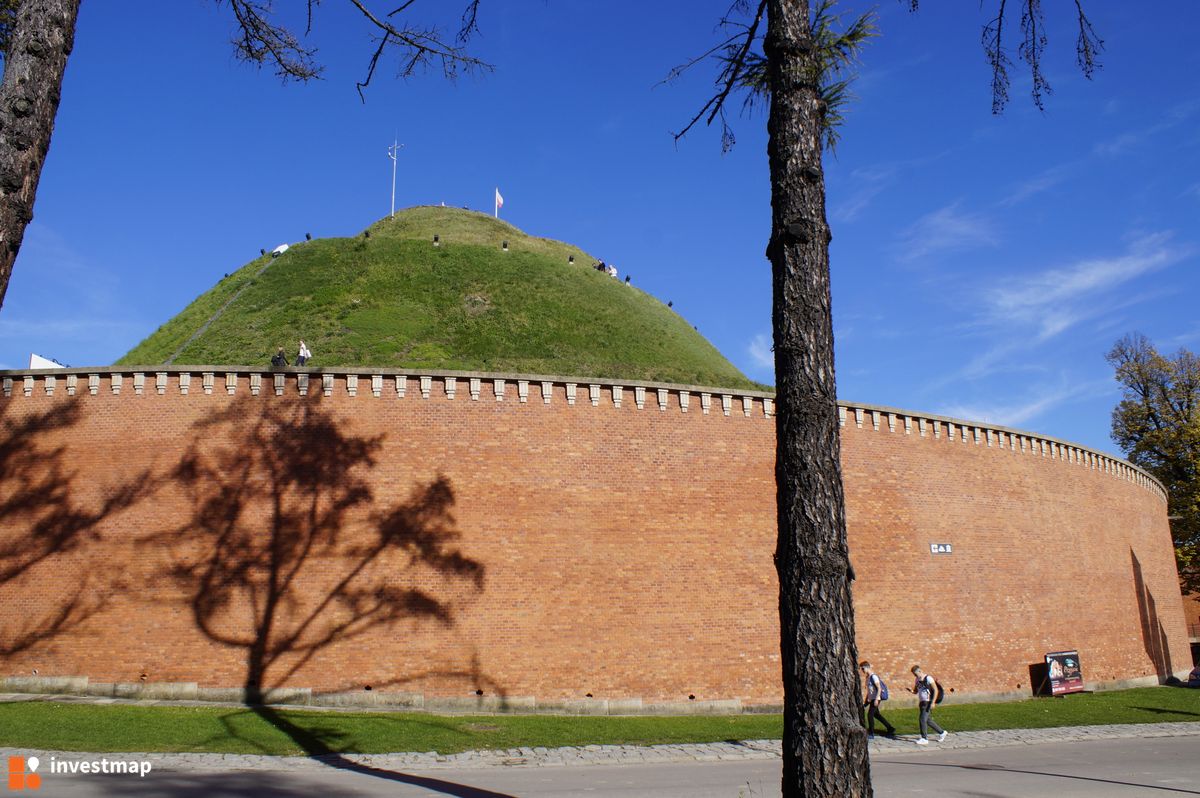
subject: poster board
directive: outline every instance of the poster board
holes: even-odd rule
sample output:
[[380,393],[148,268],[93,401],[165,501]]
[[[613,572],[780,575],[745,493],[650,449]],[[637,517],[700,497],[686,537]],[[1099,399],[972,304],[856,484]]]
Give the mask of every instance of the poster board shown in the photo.
[[1048,678],[1051,690],[1051,695],[1055,696],[1084,691],[1084,684],[1077,650],[1045,653],[1045,661],[1048,671]]

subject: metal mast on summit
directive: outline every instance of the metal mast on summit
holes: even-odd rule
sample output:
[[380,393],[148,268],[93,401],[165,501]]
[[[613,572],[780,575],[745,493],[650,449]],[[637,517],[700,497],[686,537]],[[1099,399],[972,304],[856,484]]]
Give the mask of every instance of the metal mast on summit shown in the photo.
[[399,150],[405,146],[395,141],[388,149],[388,157],[392,160],[393,164],[391,207],[390,217],[394,217],[395,209],[395,191],[396,173],[397,157]]

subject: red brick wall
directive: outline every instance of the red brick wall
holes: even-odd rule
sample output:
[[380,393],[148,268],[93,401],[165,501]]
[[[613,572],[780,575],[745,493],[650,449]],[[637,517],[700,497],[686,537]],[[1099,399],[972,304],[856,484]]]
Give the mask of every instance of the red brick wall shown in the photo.
[[[144,395],[135,395],[129,375],[115,397],[106,374],[92,397],[81,374],[78,395],[66,397],[63,375],[49,397],[40,378],[27,398],[18,377],[10,399],[0,399],[0,674],[85,675],[98,682],[195,681],[203,686],[290,685],[325,691],[371,687],[446,695],[498,694],[544,698],[740,699],[750,704],[780,701],[774,549],[773,426],[759,397],[749,418],[737,396],[727,417],[717,395],[707,416],[694,392],[686,415],[674,390],[664,411],[651,388],[640,411],[628,386],[617,409],[607,385],[593,407],[585,383],[571,407],[559,382],[547,407],[534,381],[523,404],[511,379],[500,403],[485,379],[477,402],[461,378],[452,402],[437,378],[425,400],[414,377],[398,399],[389,377],[378,399],[365,376],[352,398],[341,375],[326,398],[317,379],[302,399],[292,378],[278,398],[265,374],[262,395],[252,398],[244,373],[231,397],[218,373],[213,395],[204,395],[198,373],[184,396],[174,373],[160,396],[149,374]],[[920,662],[958,691],[999,692],[1028,688],[1028,665],[1048,651],[1077,647],[1088,680],[1117,681],[1188,669],[1188,650],[1163,501],[1155,491],[1113,475],[1054,459],[934,435],[856,425],[851,411],[843,451],[861,654],[899,686],[911,663]],[[952,543],[953,555],[930,555],[930,542]]]
[[[963,443],[960,432],[952,442],[943,429],[939,438],[871,430],[844,427],[843,458],[852,553],[858,570],[856,605],[862,653],[885,673],[906,674],[911,664],[922,663],[948,684],[971,691],[1028,690],[1028,666],[1049,651],[1078,649],[1086,680],[1111,682],[1185,671],[1189,655],[1175,599],[1179,591],[1163,501],[1146,488],[1085,466],[1011,449],[1011,439]],[[931,555],[929,543],[952,543],[952,555]]]
[[1185,621],[1188,626],[1190,637],[1200,643],[1200,595],[1185,595],[1183,598],[1183,605]]

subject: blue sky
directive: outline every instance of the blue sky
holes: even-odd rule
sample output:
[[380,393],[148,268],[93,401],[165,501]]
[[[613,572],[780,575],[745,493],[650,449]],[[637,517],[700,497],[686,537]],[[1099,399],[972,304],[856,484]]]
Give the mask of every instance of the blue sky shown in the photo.
[[[124,0],[119,4],[85,3],[35,211],[0,318],[0,367],[24,367],[31,351],[77,366],[110,364],[223,276],[267,248],[305,236],[353,235],[389,211],[392,136],[406,144],[399,161],[397,204],[460,204],[490,212],[494,185],[506,196],[502,216],[528,232],[577,243],[680,311],[751,377],[770,382],[769,192],[764,115],[734,118],[737,148],[722,156],[717,130],[698,130],[676,146],[671,137],[703,102],[711,73],[702,70],[670,86],[657,85],[671,67],[710,46],[725,0],[484,0],[476,52],[497,70],[450,84],[435,75],[395,82],[393,62],[382,65],[362,104],[354,89],[372,49],[368,30],[337,0],[319,6],[311,39],[327,69],[323,81],[289,86],[232,58],[230,12],[204,0]],[[977,3],[925,3],[916,15],[894,0],[881,0],[881,36],[869,44],[837,153],[826,161],[839,395],[848,399],[1004,423],[1115,451],[1108,437],[1110,411],[1120,396],[1103,355],[1121,334],[1140,330],[1165,350],[1200,347],[1200,228],[1200,54],[1188,37],[1200,22],[1200,6],[1190,0],[1163,0],[1148,14],[1140,4],[1093,0],[1086,4],[1107,47],[1094,82],[1075,69],[1072,2],[1047,0],[1049,96],[1043,113],[1028,101],[1028,78],[1017,64],[1008,112],[991,116],[988,69],[978,42],[985,15]],[[425,0],[426,14],[458,7],[449,0]]]

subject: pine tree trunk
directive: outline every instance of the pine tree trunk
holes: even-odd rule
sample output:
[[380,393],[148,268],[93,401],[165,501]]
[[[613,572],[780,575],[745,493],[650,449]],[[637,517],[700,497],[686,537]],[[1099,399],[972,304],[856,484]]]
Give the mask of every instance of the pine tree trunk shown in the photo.
[[781,648],[784,690],[783,797],[854,796],[872,796],[865,732],[859,720],[860,685],[858,677],[840,455],[840,445],[834,373],[828,247],[830,236],[826,218],[822,163],[821,112],[813,77],[809,3],[804,0],[769,0],[765,46],[771,90],[768,149],[772,190],[773,222],[768,254],[773,274],[773,321],[776,363],[778,540],[775,560],[780,584]]
[[32,219],[36,191],[43,163],[48,150],[59,103],[62,80],[72,46],[80,0],[22,0],[18,9],[8,51],[5,55],[3,79],[0,83],[0,306],[3,301],[26,227]]

